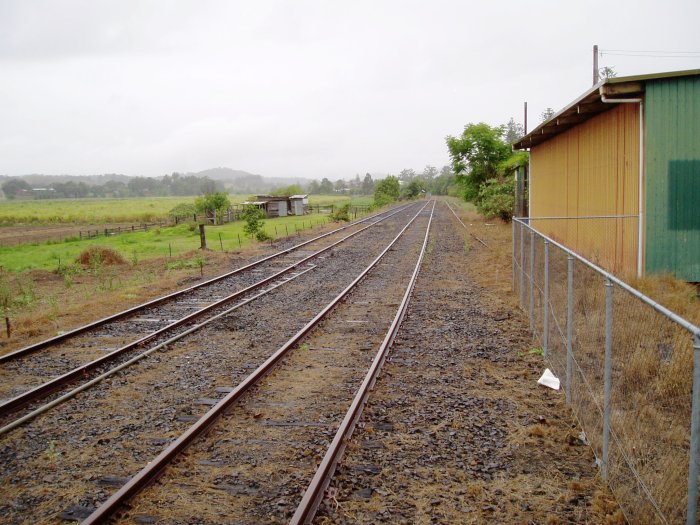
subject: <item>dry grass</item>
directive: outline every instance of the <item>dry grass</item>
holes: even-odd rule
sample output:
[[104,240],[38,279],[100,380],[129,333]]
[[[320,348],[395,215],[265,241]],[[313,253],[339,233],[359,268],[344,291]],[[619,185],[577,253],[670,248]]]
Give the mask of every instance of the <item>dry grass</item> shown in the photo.
[[[690,405],[693,355],[690,334],[620,288],[613,289],[613,372],[612,425],[630,462],[649,488],[669,521],[682,521],[685,511]],[[574,284],[574,347],[576,365],[585,376],[586,383],[578,373],[574,379],[572,410],[585,427],[596,454],[602,450],[600,409],[603,405],[603,374],[605,295],[602,279],[576,263]],[[481,284],[511,297],[515,306],[519,302],[511,291],[510,261],[511,257],[511,226],[503,224],[488,226],[476,214],[460,213],[470,231],[489,244],[488,249],[476,242],[472,243],[476,264],[484,264],[484,271],[474,274]],[[667,275],[627,279],[629,284],[654,300],[695,324],[700,324],[700,303],[696,287]],[[630,518],[639,522],[654,522],[657,518],[641,493],[634,475],[615,444],[611,452],[611,485]],[[560,285],[551,284],[550,296],[561,327],[565,329],[566,281],[565,259],[550,258],[550,269]],[[605,523],[625,523],[622,511],[608,506],[608,497],[598,496],[592,502],[608,515]],[[550,357],[561,371],[564,351],[558,336],[554,331],[549,340],[556,339]],[[524,440],[542,440],[545,427],[534,425],[518,438]],[[541,327],[541,315],[536,315],[536,326]],[[498,282],[505,272],[507,277]]]
[[627,281],[630,285],[657,302],[696,325],[700,327],[700,296],[697,288],[693,285],[675,278],[671,275],[666,274],[662,275],[639,278],[633,277]]
[[127,264],[127,262],[121,254],[112,248],[100,246],[91,246],[80,253],[76,259],[76,262],[84,266],[105,265],[109,266],[116,265]]

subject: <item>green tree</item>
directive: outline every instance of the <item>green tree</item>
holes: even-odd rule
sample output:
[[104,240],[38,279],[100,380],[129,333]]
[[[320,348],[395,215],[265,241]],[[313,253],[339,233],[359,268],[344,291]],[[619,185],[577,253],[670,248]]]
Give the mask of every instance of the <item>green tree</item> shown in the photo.
[[429,183],[438,175],[438,171],[436,167],[430,165],[426,165],[421,175],[424,180]]
[[408,182],[417,176],[415,170],[411,169],[403,169],[399,174],[398,179],[403,182]]
[[366,173],[366,174],[362,182],[361,189],[361,194],[366,195],[372,195],[374,192],[374,188],[375,184],[370,173]]
[[398,200],[400,195],[400,186],[399,179],[393,176],[389,176],[377,182],[375,186],[374,199],[375,205],[382,206]]
[[245,205],[242,216],[245,222],[243,229],[245,234],[250,237],[255,237],[259,240],[264,242],[268,237],[265,231],[263,230],[265,214],[264,210],[253,204]]
[[198,197],[195,200],[195,208],[198,213],[203,213],[208,215],[216,212],[217,216],[221,216],[231,205],[228,194],[221,192],[217,192]]
[[541,117],[541,122],[544,122],[550,119],[554,116],[555,112],[554,111],[551,107],[547,107],[541,114],[540,119]]
[[168,215],[174,218],[179,219],[189,219],[191,220],[196,211],[195,205],[190,203],[180,203],[171,209],[168,213]]
[[432,180],[429,186],[431,192],[436,195],[447,195],[450,187],[455,184],[455,177],[450,166],[443,166],[439,175]]
[[489,179],[496,178],[499,174],[498,166],[510,156],[511,150],[510,146],[504,142],[503,137],[505,130],[505,126],[492,127],[482,122],[477,124],[467,124],[461,136],[457,137],[448,136],[446,140],[450,156],[452,160],[452,168],[457,180],[463,187],[465,200],[478,203],[480,186]]
[[307,188],[307,192],[310,194],[319,194],[321,193],[320,188],[320,184],[317,180],[313,180],[308,184]]
[[599,74],[601,79],[607,79],[617,77],[617,73],[614,68],[614,66],[606,66],[604,67],[599,69]]
[[512,117],[511,117],[506,125],[505,134],[505,139],[506,143],[511,144],[516,142],[521,139],[524,135],[524,128],[522,124],[516,123]]
[[14,178],[8,180],[2,184],[1,188],[7,199],[13,199],[20,195],[24,193],[31,194],[32,187],[24,180],[18,178]]
[[319,192],[322,194],[333,194],[334,192],[334,187],[332,182],[327,178],[323,178],[320,183]]
[[414,199],[423,195],[426,191],[426,183],[424,179],[419,178],[415,178],[403,186],[401,192],[402,197],[406,199]]

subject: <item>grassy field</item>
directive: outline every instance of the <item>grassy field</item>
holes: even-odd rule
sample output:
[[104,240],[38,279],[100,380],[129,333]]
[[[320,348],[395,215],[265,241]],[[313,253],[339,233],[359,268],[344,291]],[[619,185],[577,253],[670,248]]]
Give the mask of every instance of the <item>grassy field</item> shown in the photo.
[[[104,246],[116,250],[128,261],[132,263],[157,257],[177,257],[182,254],[200,248],[200,243],[198,227],[193,224],[182,224],[177,226],[164,228],[155,228],[145,232],[124,233],[119,235],[82,240],[28,244],[9,247],[0,247],[0,267],[6,270],[19,271],[34,269],[56,270],[73,264],[80,253],[91,246]],[[209,249],[219,251],[232,251],[256,241],[251,241],[243,232],[243,221],[237,221],[224,225],[206,227],[207,243]],[[328,216],[324,214],[310,214],[302,217],[290,216],[271,219],[266,219],[264,229],[274,238],[296,235],[297,231],[307,230],[328,222]]]
[[[166,218],[170,210],[180,203],[193,203],[195,197],[185,196],[183,197],[152,197],[117,199],[75,199],[0,201],[0,225],[9,225],[26,224],[30,225],[47,224],[143,223],[152,222]],[[358,197],[331,195],[312,195],[310,199],[310,205],[339,204],[352,201],[353,204],[371,204],[372,196]],[[250,195],[230,195],[230,200],[234,204],[250,199]]]

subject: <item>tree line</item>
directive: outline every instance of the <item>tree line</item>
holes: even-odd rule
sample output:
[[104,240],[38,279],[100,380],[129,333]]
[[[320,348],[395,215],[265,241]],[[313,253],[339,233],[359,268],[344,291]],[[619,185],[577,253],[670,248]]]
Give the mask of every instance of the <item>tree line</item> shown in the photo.
[[171,175],[166,175],[160,178],[143,177],[139,176],[131,178],[126,182],[111,180],[101,184],[88,184],[84,182],[69,181],[65,182],[55,182],[40,188],[32,187],[28,182],[21,178],[15,177],[6,180],[0,187],[7,199],[25,198],[42,199],[75,198],[115,198],[157,196],[183,196],[211,194],[224,190],[223,183],[206,177],[200,177],[193,175],[183,175],[176,172]]

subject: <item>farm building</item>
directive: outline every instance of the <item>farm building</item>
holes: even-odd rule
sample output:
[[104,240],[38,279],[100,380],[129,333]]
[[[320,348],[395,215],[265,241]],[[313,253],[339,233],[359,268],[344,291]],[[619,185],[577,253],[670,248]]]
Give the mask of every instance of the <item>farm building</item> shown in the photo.
[[610,270],[625,275],[638,275],[668,272],[690,282],[700,282],[700,70],[683,71],[606,79],[600,82],[516,143],[513,149],[530,150],[530,164],[528,202],[530,222],[533,227]]
[[254,201],[242,202],[243,205],[253,204],[263,209],[268,217],[282,217],[290,215],[304,215],[308,210],[308,195],[277,196],[265,195],[258,195]]

